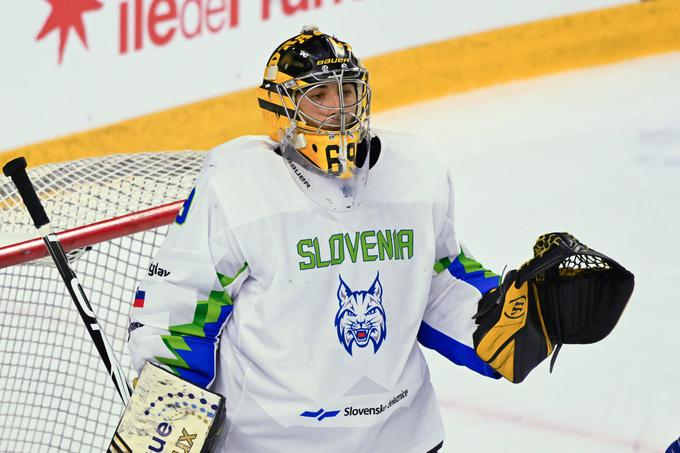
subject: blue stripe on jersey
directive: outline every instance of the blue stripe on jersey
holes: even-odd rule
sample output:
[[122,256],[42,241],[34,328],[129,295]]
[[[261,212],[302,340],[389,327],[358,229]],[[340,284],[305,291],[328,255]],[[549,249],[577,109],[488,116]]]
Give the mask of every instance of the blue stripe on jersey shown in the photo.
[[174,352],[177,354],[185,361],[188,368],[177,367],[173,367],[179,376],[195,384],[205,388],[215,379],[215,358],[217,346],[217,334],[219,330],[233,310],[233,306],[223,306],[217,322],[213,323],[206,323],[205,327],[206,337],[201,337],[189,335],[181,335],[189,349],[187,350],[176,349]]
[[195,186],[191,191],[188,197],[183,204],[176,217],[175,222],[180,225],[184,224],[187,218],[195,193]]
[[474,349],[449,337],[443,333],[435,329],[423,321],[421,324],[417,337],[419,342],[425,347],[436,351],[451,361],[459,365],[464,366],[482,375],[496,379],[500,379],[501,375],[479,357],[474,350]]
[[458,279],[463,281],[473,286],[483,295],[492,289],[498,287],[500,283],[500,277],[494,273],[486,269],[478,262],[465,256],[464,252],[461,250],[460,254],[453,260],[447,268],[451,275]]
[[188,351],[177,350],[177,354],[185,361],[189,368],[173,367],[179,376],[201,387],[205,388],[215,379],[215,361],[216,339],[212,338],[204,338],[188,336],[184,336],[184,340],[189,349]]

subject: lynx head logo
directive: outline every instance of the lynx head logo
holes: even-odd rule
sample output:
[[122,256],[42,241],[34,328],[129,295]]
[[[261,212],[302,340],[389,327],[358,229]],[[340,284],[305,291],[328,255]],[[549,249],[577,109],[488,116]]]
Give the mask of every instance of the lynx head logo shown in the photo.
[[377,352],[386,336],[386,318],[382,300],[383,289],[379,279],[379,272],[368,291],[353,291],[343,280],[341,276],[337,294],[339,306],[335,319],[335,324],[339,340],[347,352],[352,356],[352,348],[354,344],[360,348],[365,348],[369,343],[373,343],[373,353]]

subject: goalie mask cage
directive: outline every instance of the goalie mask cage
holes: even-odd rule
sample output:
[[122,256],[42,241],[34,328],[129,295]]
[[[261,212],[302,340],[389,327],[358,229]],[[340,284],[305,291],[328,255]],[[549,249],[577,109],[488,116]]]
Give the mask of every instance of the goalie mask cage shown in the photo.
[[[14,186],[8,178],[0,175],[0,358],[0,452],[97,452],[106,450],[124,409],[93,343]],[[128,380],[134,376],[126,344],[128,316],[137,284],[147,271],[151,259],[190,190],[203,161],[204,153],[187,151],[117,155],[40,166],[27,171],[89,299],[114,352],[126,371]]]

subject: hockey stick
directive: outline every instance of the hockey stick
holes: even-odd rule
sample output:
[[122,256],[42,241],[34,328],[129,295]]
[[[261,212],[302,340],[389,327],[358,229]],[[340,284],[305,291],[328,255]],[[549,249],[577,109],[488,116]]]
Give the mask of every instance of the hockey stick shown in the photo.
[[100,326],[82,287],[70,266],[62,246],[53,230],[47,215],[26,172],[27,162],[22,156],[5,164],[3,168],[4,175],[11,178],[18,190],[35,225],[47,248],[90,335],[123,402],[127,406],[132,390],[124,375],[123,369],[115,357],[109,344]]

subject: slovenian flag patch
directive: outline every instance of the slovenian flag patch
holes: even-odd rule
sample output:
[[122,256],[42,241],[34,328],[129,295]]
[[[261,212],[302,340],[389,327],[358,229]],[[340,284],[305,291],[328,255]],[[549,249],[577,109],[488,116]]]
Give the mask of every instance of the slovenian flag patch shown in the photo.
[[143,308],[144,304],[145,296],[145,291],[139,290],[136,291],[134,302],[133,305],[134,308]]

